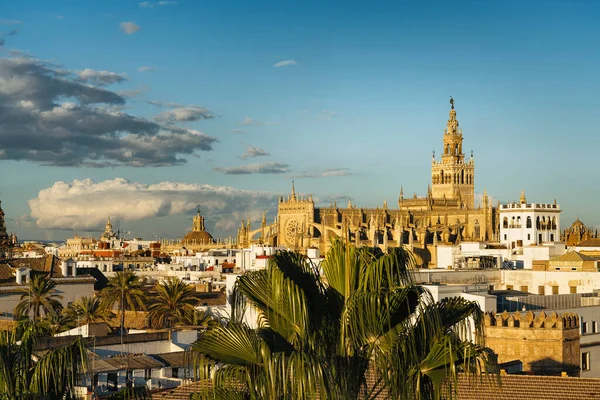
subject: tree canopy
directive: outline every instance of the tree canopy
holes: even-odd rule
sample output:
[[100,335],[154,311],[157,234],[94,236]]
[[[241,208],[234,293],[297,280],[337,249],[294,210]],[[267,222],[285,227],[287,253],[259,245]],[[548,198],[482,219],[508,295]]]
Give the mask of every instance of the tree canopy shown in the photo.
[[[435,302],[426,289],[414,283],[412,272],[414,262],[412,253],[402,248],[392,249],[387,255],[376,248],[357,248],[336,239],[321,266],[316,266],[304,256],[291,252],[279,252],[272,260],[267,269],[244,274],[238,278],[234,295],[236,307],[228,324],[212,327],[193,345],[200,377],[212,379],[212,390],[198,396],[210,398],[293,399],[301,398],[370,399],[384,392],[389,399],[437,398],[444,388],[446,396],[452,397],[452,382],[458,372],[489,372],[495,370],[496,360],[492,351],[478,344],[476,337],[470,337],[471,332],[481,333],[482,314],[477,304],[460,298],[453,298]],[[244,320],[243,310],[247,307],[257,312],[257,321]]]

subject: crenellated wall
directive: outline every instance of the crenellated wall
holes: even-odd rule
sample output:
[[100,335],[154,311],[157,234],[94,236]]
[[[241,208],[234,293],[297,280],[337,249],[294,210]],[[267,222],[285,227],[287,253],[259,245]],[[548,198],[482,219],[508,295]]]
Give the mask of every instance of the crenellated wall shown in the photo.
[[498,356],[499,363],[517,360],[522,362],[524,371],[544,375],[553,375],[565,372],[572,376],[579,376],[580,350],[579,317],[573,313],[565,313],[561,315],[554,312],[547,314],[543,311],[537,315],[531,311],[524,313],[517,312],[512,315],[505,311],[500,314],[486,313],[484,317],[485,333],[485,345],[491,348]]

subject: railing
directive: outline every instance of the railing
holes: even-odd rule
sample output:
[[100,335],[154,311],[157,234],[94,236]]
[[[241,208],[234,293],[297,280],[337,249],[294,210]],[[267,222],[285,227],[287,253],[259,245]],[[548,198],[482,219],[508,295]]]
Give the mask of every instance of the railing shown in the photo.
[[509,204],[503,204],[501,205],[501,209],[523,209],[527,208],[528,209],[532,208],[537,209],[557,209],[559,205],[555,204],[533,203],[519,204],[521,203],[511,203]]
[[547,295],[512,296],[502,297],[498,295],[497,302],[497,309],[500,313],[505,310],[509,312],[520,311],[548,309],[552,310],[597,305],[600,300],[595,293],[583,293],[579,294]]

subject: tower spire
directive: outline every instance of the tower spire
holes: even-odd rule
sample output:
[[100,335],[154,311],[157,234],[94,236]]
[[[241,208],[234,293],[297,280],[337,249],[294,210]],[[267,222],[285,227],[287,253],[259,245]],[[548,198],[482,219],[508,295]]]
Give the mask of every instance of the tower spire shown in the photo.
[[293,179],[292,181],[292,192],[291,197],[292,195],[292,200],[296,200],[295,185]]
[[523,188],[522,191],[520,198],[520,204],[525,204],[527,203],[525,193]]

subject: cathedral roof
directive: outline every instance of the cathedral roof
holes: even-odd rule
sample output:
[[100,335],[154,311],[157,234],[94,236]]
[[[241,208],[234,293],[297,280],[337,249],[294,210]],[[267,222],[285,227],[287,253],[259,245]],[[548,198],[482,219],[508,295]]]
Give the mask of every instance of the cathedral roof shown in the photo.
[[588,229],[583,223],[583,222],[578,219],[580,218],[577,218],[567,230],[568,231],[575,232],[579,231],[584,232],[582,231],[587,231]]
[[215,242],[212,235],[205,230],[204,219],[200,212],[199,207],[196,215],[193,219],[193,228],[191,232],[187,233],[183,239],[182,243],[183,245],[190,244],[207,244]]
[[184,243],[186,241],[189,243],[205,244],[212,243],[214,240],[211,234],[206,231],[192,231],[188,233],[187,233],[183,239]]
[[577,244],[577,247],[600,247],[600,238],[592,238],[583,241]]

